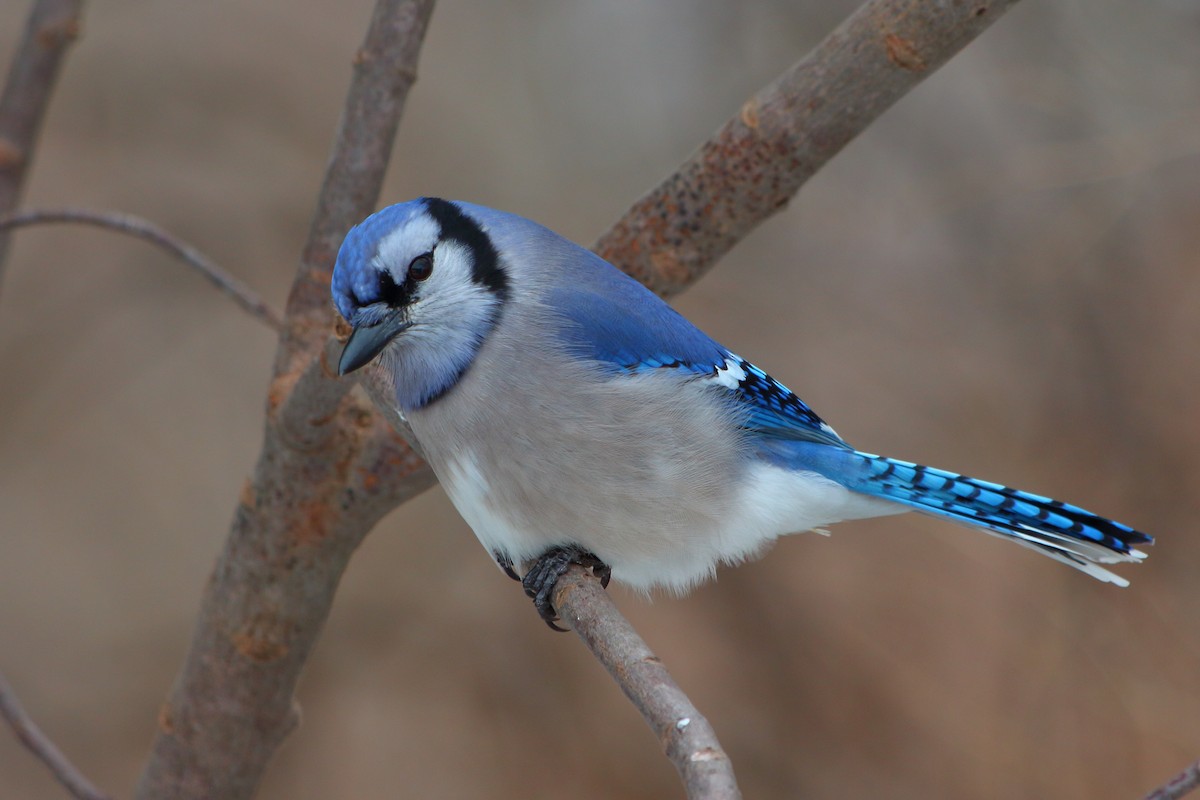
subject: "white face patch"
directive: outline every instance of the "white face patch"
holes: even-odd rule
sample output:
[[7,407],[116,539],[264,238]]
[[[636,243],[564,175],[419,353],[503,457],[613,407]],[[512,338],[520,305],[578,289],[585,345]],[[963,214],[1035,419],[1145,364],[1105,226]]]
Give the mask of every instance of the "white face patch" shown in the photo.
[[716,374],[711,378],[721,385],[731,390],[737,390],[741,383],[747,377],[746,373],[740,365],[742,358],[731,354],[723,363],[716,368]]
[[403,282],[408,265],[416,256],[432,251],[441,232],[438,223],[430,216],[423,214],[414,217],[405,224],[398,227],[379,240],[375,256],[372,260],[372,266],[381,271],[389,271],[398,284]]
[[[434,267],[430,278],[419,285],[409,312],[414,325],[412,333],[423,337],[431,334],[439,339],[438,347],[453,351],[484,336],[483,326],[489,318],[495,301],[488,291],[473,280],[473,254],[469,247],[455,240],[444,240],[437,244],[434,254]],[[452,352],[446,352],[446,357],[452,357]]]
[[454,239],[448,239],[439,243],[434,253],[434,269],[433,280],[440,278],[448,278],[456,283],[470,280],[473,268],[473,254],[469,247]]

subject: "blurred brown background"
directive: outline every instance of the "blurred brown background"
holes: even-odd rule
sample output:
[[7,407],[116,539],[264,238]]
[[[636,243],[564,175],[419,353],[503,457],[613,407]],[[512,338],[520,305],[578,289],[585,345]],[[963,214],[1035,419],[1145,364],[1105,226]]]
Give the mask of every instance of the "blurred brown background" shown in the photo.
[[[840,525],[831,539],[802,535],[685,598],[647,601],[617,589],[618,602],[716,726],[748,797],[1137,797],[1200,755],[1200,582],[1196,581],[1200,470],[1200,3],[1184,1],[1028,0],[874,125],[677,305],[716,337],[783,379],[855,445],[1067,498],[1158,535],[1148,564],[1121,569],[1134,585],[1123,591],[986,536],[917,516]],[[0,304],[0,663],[31,712],[90,776],[117,795],[128,795],[154,730],[156,711],[183,656],[199,594],[257,450],[273,336],[192,275],[144,243],[65,226],[18,233]],[[652,734],[574,638],[549,634],[516,586],[498,572],[438,489],[390,516],[361,548],[299,693],[305,720],[271,767],[262,798],[521,797],[679,797],[681,791]],[[513,209],[587,244],[757,89],[817,43],[858,1],[583,4],[443,1],[436,10],[383,199],[435,194]],[[294,268],[370,2],[111,2],[91,5],[46,126],[26,205],[117,209],[147,215],[191,241],[281,305]],[[62,793],[8,734],[0,734],[0,798],[54,798]],[[28,4],[9,1],[0,12],[0,56],[7,65]]]

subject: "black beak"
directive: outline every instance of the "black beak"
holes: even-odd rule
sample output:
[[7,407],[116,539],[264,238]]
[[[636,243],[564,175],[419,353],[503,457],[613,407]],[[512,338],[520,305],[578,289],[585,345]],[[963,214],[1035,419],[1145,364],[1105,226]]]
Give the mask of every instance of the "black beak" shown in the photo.
[[364,366],[377,356],[395,337],[411,326],[403,312],[398,310],[392,312],[375,324],[361,326],[354,329],[346,343],[340,358],[338,368],[339,375],[343,376]]

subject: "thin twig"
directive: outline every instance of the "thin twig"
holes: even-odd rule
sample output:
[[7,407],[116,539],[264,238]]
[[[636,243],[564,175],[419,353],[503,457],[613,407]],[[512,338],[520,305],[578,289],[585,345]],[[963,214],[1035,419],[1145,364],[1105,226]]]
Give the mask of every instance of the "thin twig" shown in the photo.
[[1144,800],[1178,800],[1200,787],[1200,760],[1189,765],[1186,769],[1163,785],[1146,795]]
[[81,800],[110,800],[110,796],[96,788],[66,757],[27,714],[18,700],[13,689],[4,676],[0,672],[0,715],[6,719],[20,742],[47,766],[56,779],[75,797]]
[[[33,156],[38,137],[67,47],[77,38],[80,28],[82,0],[37,0],[33,4],[23,37],[14,54],[3,94],[0,98],[0,216],[12,212],[18,205]],[[9,237],[0,232],[0,282],[3,278]]]
[[151,243],[170,253],[198,272],[217,288],[233,300],[247,312],[276,331],[282,331],[282,320],[280,314],[259,297],[254,291],[195,248],[146,219],[130,214],[115,212],[99,212],[82,209],[66,208],[62,209],[34,209],[0,217],[0,234],[7,230],[36,225],[74,223],[90,225],[130,235]]
[[562,621],[576,633],[599,662],[605,667],[657,736],[665,753],[679,773],[688,797],[694,800],[735,800],[741,797],[730,760],[719,743],[713,729],[626,619],[620,613],[597,579],[579,566],[572,566],[557,582],[553,601]]

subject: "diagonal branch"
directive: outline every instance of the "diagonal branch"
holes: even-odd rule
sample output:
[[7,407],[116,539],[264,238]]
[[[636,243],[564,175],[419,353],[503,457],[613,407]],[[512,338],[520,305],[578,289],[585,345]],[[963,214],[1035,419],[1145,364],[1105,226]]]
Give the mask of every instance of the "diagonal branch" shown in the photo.
[[43,224],[70,223],[86,224],[130,235],[151,243],[170,253],[198,272],[219,290],[228,296],[244,310],[276,331],[282,330],[281,316],[246,285],[195,248],[148,220],[134,215],[114,212],[98,212],[82,209],[35,209],[0,217],[0,236],[10,229]]
[[780,211],[808,179],[874,120],[991,25],[1018,0],[976,0],[957,2],[910,0],[873,0],[865,3],[804,58],[755,95],[670,176],[635,203],[596,243],[593,250],[664,296],[684,290],[762,221]]
[[32,753],[48,767],[56,779],[78,800],[109,800],[109,796],[97,788],[75,768],[61,751],[44,733],[28,715],[18,700],[13,689],[4,676],[0,673],[0,715],[6,719],[17,737]]
[[721,747],[711,726],[675,682],[666,668],[617,609],[597,579],[581,567],[573,566],[557,581],[553,601],[562,621],[571,627],[598,661],[605,667],[657,736],[667,756],[679,773],[688,797],[709,800],[737,800],[741,797],[729,758]]
[[[23,37],[14,55],[3,94],[0,98],[0,217],[16,209],[21,196],[38,137],[67,47],[78,37],[81,21],[82,0],[36,0],[33,5]],[[0,282],[3,278],[9,237],[0,232]]]

